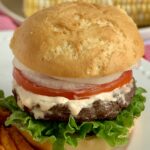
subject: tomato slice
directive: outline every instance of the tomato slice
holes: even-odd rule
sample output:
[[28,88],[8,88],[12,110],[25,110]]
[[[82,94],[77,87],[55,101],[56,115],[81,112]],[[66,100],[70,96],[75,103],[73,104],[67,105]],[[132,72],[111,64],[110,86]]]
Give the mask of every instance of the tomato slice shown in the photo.
[[93,85],[93,86],[87,89],[74,90],[74,91],[59,89],[54,89],[45,87],[38,85],[35,83],[27,79],[21,72],[21,71],[14,67],[13,76],[17,83],[25,89],[31,92],[41,95],[56,97],[57,96],[62,96],[67,98],[71,100],[79,98],[81,99],[90,97],[90,96],[98,94],[103,92],[107,92],[111,91],[116,88],[120,87],[130,82],[132,78],[132,72],[131,70],[127,71],[124,72],[118,79],[108,83],[104,84],[97,85]]

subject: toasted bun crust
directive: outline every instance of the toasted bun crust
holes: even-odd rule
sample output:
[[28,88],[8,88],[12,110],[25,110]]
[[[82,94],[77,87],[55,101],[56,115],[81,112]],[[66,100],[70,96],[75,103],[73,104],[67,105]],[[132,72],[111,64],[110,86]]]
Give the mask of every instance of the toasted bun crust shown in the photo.
[[10,45],[15,56],[19,61],[28,67],[38,72],[51,76],[56,76],[77,78],[100,77],[118,72],[123,71],[127,69],[133,65],[143,56],[144,52],[144,45],[142,40],[138,32],[137,28],[135,24],[129,16],[122,10],[118,8],[111,6],[104,6],[93,4],[84,3],[76,2],[71,2],[58,5],[38,12],[26,20],[15,32]]

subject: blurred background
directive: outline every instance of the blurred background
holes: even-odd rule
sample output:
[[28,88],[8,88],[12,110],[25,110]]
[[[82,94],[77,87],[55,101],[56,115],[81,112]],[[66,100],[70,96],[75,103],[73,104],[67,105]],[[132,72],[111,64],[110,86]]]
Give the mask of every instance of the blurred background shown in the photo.
[[[12,17],[16,22],[20,24],[25,18],[31,15],[35,12],[43,8],[58,4],[59,3],[70,1],[78,1],[76,0],[0,0],[0,11]],[[143,27],[150,26],[150,0],[77,0],[80,1],[85,1],[91,3],[96,3],[113,5],[118,6],[122,8],[127,11],[128,14],[132,17],[139,27]]]
[[[43,8],[58,4],[59,3],[70,1],[78,1],[76,0],[0,0],[0,11],[12,17],[14,20],[15,21],[20,24],[25,18],[31,15],[35,12]],[[150,0],[78,0],[81,1],[85,1],[91,3],[96,3],[113,5],[118,6],[122,8],[127,11],[128,14],[132,17],[139,27],[143,27],[150,26]]]
[[[26,17],[28,17],[37,11],[44,8],[55,5],[59,3],[70,1],[78,1],[76,0],[0,0],[0,31],[9,30],[13,30],[17,27],[24,21]],[[85,1],[91,3],[95,3],[113,5],[123,8],[133,19],[136,23],[144,39],[146,44],[149,43],[150,45],[150,0],[77,0],[80,1]],[[150,53],[149,51],[149,56],[147,57],[150,57]]]

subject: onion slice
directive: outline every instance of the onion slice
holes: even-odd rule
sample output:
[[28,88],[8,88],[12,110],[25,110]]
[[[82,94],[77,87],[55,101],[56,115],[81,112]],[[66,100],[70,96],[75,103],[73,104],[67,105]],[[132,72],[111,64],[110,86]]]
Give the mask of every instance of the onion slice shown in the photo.
[[21,71],[24,76],[31,81],[37,83],[35,84],[40,85],[48,88],[59,89],[70,90],[87,89],[93,87],[96,85],[105,84],[113,81],[117,79],[121,76],[123,72],[121,73],[117,73],[112,75],[99,78],[83,78],[85,79],[77,78],[70,78],[56,77],[54,76],[50,77],[34,71],[27,67],[21,63],[15,58],[13,61],[14,66]]

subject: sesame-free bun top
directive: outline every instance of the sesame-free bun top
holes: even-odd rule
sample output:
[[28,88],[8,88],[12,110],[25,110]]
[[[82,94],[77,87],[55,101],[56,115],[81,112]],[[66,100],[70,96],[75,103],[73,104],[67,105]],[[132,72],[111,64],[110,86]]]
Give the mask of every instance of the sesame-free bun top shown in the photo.
[[33,70],[50,76],[77,78],[81,78],[100,77],[123,71],[128,69],[138,61],[144,55],[144,49],[143,42],[139,34],[135,24],[129,16],[121,9],[111,6],[106,6],[77,2],[72,2],[70,3],[65,3],[45,9],[36,13],[25,21],[15,32],[10,45],[15,56],[21,63]]

